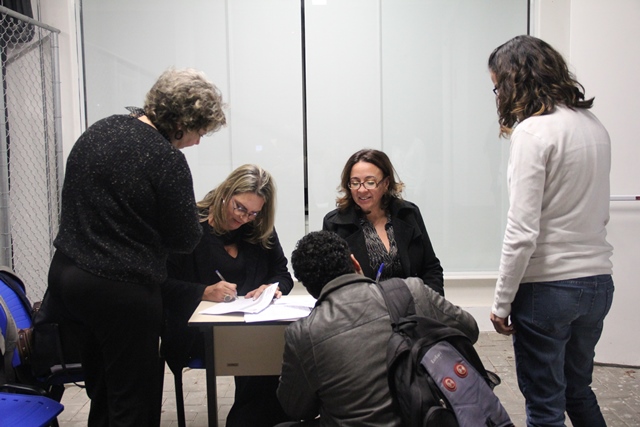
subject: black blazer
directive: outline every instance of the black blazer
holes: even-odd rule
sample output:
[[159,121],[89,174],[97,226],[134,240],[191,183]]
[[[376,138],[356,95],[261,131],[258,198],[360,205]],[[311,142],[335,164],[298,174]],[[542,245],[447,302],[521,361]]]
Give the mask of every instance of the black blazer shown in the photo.
[[[202,222],[203,237],[191,254],[175,254],[169,257],[167,267],[169,279],[162,284],[163,312],[162,353],[172,371],[183,368],[190,356],[202,357],[203,341],[200,331],[188,327],[188,320],[201,301],[205,288],[220,281],[215,271],[216,261],[211,250],[210,239],[215,239],[222,245],[220,239],[212,234],[212,230],[208,222]],[[264,284],[277,282],[283,295],[288,294],[293,287],[293,281],[287,267],[287,261],[275,230],[272,236],[272,245],[270,249],[266,249],[259,244],[252,244],[243,240],[238,243],[238,251],[243,253],[246,261],[246,281],[242,284],[238,284],[238,295],[244,295]],[[243,226],[246,232],[250,231],[249,224]]]
[[[444,297],[443,278],[443,270],[438,259],[435,254],[418,206],[413,203],[395,198],[389,206],[398,252],[403,270],[402,278],[419,277],[430,287]],[[374,279],[377,272],[371,267],[359,216],[355,206],[351,206],[341,213],[338,209],[328,212],[323,221],[323,230],[333,231],[346,240],[353,254],[360,263],[365,276]]]

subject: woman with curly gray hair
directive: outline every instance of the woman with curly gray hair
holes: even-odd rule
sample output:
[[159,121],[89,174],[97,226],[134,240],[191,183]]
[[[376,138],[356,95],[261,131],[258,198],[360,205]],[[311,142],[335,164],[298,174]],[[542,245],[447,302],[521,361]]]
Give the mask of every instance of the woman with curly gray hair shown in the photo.
[[614,288],[612,278],[611,247],[606,238],[606,225],[609,219],[609,179],[611,156],[609,135],[598,119],[590,111],[594,98],[586,99],[582,85],[574,78],[562,56],[546,42],[531,36],[518,36],[495,49],[489,57],[488,66],[494,86],[501,136],[510,136],[510,152],[508,172],[510,202],[494,301],[490,317],[497,332],[513,336],[513,340],[519,386],[526,400],[527,426],[565,426],[565,410],[574,426],[606,426],[605,422],[591,386],[595,348],[602,332],[604,319],[611,307]]
[[188,253],[196,246],[202,234],[197,214],[191,174],[185,157],[179,150],[199,143],[201,136],[216,131],[226,123],[220,91],[199,71],[170,69],[162,74],[147,95],[144,109],[133,109],[132,114],[110,116],[91,125],[76,142],[68,157],[62,194],[60,228],[54,244],[57,249],[50,267],[48,291],[44,303],[57,319],[62,337],[75,341],[80,349],[88,395],[92,399],[88,426],[159,426],[161,385],[157,374],[160,369],[158,351],[162,317],[161,284],[167,276],[166,261],[169,253]]
[[199,143],[199,139],[206,134],[211,134],[217,130],[226,123],[225,116],[222,110],[223,103],[219,90],[208,81],[202,72],[191,69],[180,70],[170,69],[162,74],[148,93],[145,102],[140,118],[153,126],[168,140],[177,148],[183,148]]

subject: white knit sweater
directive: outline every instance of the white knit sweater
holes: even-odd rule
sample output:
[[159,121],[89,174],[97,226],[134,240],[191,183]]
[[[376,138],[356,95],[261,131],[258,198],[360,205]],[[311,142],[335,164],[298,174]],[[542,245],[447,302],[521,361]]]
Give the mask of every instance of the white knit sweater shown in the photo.
[[595,275],[612,273],[611,255],[612,247],[606,240],[606,225],[609,219],[609,178],[611,157],[609,135],[597,118],[588,110],[557,107],[552,114],[527,118],[515,128],[511,136],[510,155],[508,167],[508,180],[510,204],[492,312],[500,317],[507,317],[511,311],[511,305],[521,283],[563,280]]

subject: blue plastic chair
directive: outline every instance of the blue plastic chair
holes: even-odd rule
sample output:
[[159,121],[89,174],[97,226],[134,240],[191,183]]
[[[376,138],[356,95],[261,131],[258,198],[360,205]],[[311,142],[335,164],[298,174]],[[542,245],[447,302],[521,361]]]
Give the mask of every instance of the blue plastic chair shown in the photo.
[[63,405],[50,398],[44,396],[9,393],[0,392],[0,427],[38,427],[47,426],[53,423],[58,415],[63,411]]
[[[9,393],[0,391],[0,427],[32,427],[53,425],[58,426],[56,417],[63,411],[63,405],[58,402],[43,395],[45,392],[34,387],[17,384],[1,384],[0,389],[13,392]],[[2,305],[0,305],[0,332],[5,339],[7,335],[8,318]],[[0,369],[4,369],[4,355],[0,354],[1,364]]]
[[[15,322],[18,329],[26,329],[32,326],[32,306],[26,296],[24,285],[15,275],[4,267],[2,267],[3,272],[8,272],[11,274],[0,277],[0,297],[2,297],[9,311]],[[59,402],[61,399],[65,389],[64,385],[70,383],[76,383],[84,381],[84,373],[80,364],[69,364],[65,368],[59,367],[52,367],[52,371],[51,375],[44,377],[33,378],[37,386],[47,391],[47,396]],[[17,347],[13,356],[13,369],[25,371],[29,367],[23,367],[21,359]],[[6,315],[4,321],[6,324]]]

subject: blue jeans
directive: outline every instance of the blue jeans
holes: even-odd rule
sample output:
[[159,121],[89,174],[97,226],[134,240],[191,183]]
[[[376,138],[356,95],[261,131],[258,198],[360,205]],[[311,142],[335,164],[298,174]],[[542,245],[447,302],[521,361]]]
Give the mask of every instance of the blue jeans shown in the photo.
[[613,280],[609,274],[568,280],[549,282],[522,283],[512,305],[511,320],[516,331],[513,338],[517,374],[519,386],[526,400],[527,426],[564,426],[565,410],[575,427],[587,426],[592,427],[607,426],[591,387],[595,347],[602,333],[603,321],[611,306],[614,290]]

